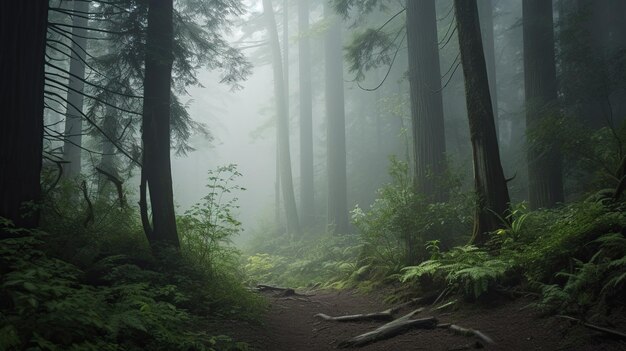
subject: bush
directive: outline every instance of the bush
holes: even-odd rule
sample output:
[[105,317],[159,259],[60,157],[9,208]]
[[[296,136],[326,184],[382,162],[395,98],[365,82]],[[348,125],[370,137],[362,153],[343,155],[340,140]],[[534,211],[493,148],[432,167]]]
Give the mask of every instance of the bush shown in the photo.
[[372,267],[387,267],[386,275],[396,274],[403,266],[417,263],[427,259],[428,254],[424,247],[428,241],[437,240],[447,249],[460,242],[471,229],[471,196],[460,193],[460,180],[450,177],[447,182],[450,190],[450,201],[443,203],[430,203],[415,193],[412,181],[408,175],[408,165],[392,157],[390,169],[392,182],[379,190],[379,197],[366,213],[357,206],[352,212],[353,222],[360,231],[364,248],[361,254],[361,262]]

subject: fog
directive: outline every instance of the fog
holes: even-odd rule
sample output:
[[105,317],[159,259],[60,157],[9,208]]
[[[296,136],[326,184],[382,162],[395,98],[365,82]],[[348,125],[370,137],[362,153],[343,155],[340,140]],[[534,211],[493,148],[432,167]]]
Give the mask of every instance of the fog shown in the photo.
[[206,88],[194,87],[189,90],[189,110],[194,119],[207,125],[215,138],[211,142],[199,135],[192,140],[192,145],[197,150],[183,157],[172,158],[172,167],[174,191],[179,211],[183,211],[199,201],[206,193],[207,171],[223,165],[235,163],[243,176],[239,182],[246,190],[239,194],[240,218],[245,228],[249,228],[264,216],[271,216],[270,209],[274,200],[275,154],[275,145],[274,128],[270,128],[257,137],[252,136],[270,117],[261,112],[273,98],[271,89],[267,89],[271,78],[267,67],[255,67],[254,72],[239,91],[234,92],[224,85],[214,84],[220,79],[217,75],[205,71],[199,75]]
[[[246,190],[239,194],[239,218],[243,223],[244,232],[237,242],[242,242],[263,222],[272,222],[274,217],[276,173],[276,138],[273,81],[266,30],[257,23],[258,29],[252,37],[240,38],[251,31],[245,21],[262,17],[262,1],[248,1],[249,12],[229,37],[234,47],[243,47],[247,58],[253,63],[252,72],[238,90],[219,83],[220,73],[203,70],[197,75],[203,87],[188,87],[188,96],[181,97],[193,119],[207,125],[214,140],[195,135],[190,143],[196,150],[185,156],[175,156],[172,161],[175,200],[178,213],[184,212],[206,194],[207,171],[222,165],[234,163],[243,175],[239,182]],[[408,92],[406,44],[403,40],[393,64],[388,63],[366,72],[359,84],[354,80],[357,73],[349,72],[344,62],[344,82],[346,117],[346,135],[348,175],[348,211],[357,205],[366,209],[376,197],[376,190],[388,180],[386,169],[390,155],[412,162]],[[315,194],[318,220],[324,222],[327,185],[324,179],[326,170],[323,62],[323,25],[321,6],[313,5],[310,20],[312,28],[321,33],[297,34],[297,7],[295,3],[289,6],[289,73],[291,170],[293,174],[296,199],[299,195],[300,165],[298,79],[298,36],[307,35],[311,40],[313,63],[313,122],[315,178]],[[519,80],[521,73],[521,28],[515,24],[521,18],[521,5],[508,1],[494,1],[494,29],[500,117],[499,126],[501,150],[516,156],[505,161],[506,174],[520,172],[519,161],[524,158],[521,143],[514,141],[522,137],[518,116],[522,114],[523,90]],[[448,30],[455,16],[444,16],[452,7],[452,1],[437,2],[439,39],[447,42],[440,51],[443,90],[448,152],[469,185],[471,166],[471,149],[469,143],[462,71],[458,66],[458,45],[455,33]],[[351,18],[341,22],[344,48],[358,31]],[[359,27],[374,27],[381,24],[396,7],[387,10],[360,22]],[[276,20],[283,50],[282,2],[275,2]],[[247,40],[261,41],[260,47],[245,48]],[[375,91],[364,91],[382,82],[381,87]],[[364,172],[370,172],[370,179],[360,179]],[[403,24],[400,20],[392,26],[399,28]],[[368,136],[379,139],[374,144]],[[374,151],[378,160],[371,160]],[[370,169],[372,165],[379,166],[377,170]]]

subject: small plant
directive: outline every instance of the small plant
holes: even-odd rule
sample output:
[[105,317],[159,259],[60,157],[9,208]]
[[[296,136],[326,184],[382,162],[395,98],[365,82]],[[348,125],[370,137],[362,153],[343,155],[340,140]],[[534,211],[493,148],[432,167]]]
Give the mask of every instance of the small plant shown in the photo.
[[207,186],[209,193],[203,198],[203,202],[195,205],[182,216],[177,219],[181,235],[181,244],[188,257],[209,271],[214,271],[217,261],[229,261],[237,252],[231,247],[232,237],[240,233],[242,224],[235,217],[234,211],[238,209],[236,192],[246,190],[234,183],[241,175],[233,163],[208,172],[208,182]]

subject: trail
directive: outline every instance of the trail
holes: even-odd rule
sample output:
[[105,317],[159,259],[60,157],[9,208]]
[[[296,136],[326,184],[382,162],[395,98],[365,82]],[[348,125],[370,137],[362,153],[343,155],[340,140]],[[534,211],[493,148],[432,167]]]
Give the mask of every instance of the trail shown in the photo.
[[[626,343],[609,339],[605,336],[568,323],[553,317],[542,317],[530,306],[530,301],[521,299],[491,306],[480,305],[464,305],[456,311],[422,312],[414,318],[434,316],[442,323],[451,323],[483,332],[495,341],[495,345],[476,345],[477,338],[457,335],[445,329],[413,330],[398,336],[359,348],[364,351],[377,350],[401,351],[406,350],[431,350],[435,351],[470,350],[483,346],[482,350],[505,350],[509,351],[524,350],[626,350]],[[348,292],[317,291],[314,296],[281,298],[267,292],[263,293],[272,303],[262,326],[238,326],[232,330],[235,338],[249,343],[255,351],[312,351],[337,350],[336,346],[341,341],[372,330],[385,323],[378,321],[349,322],[341,323],[321,320],[313,316],[319,312],[334,316],[362,313],[380,312],[390,307],[369,296]],[[398,311],[397,317],[409,312],[415,307],[408,307]]]

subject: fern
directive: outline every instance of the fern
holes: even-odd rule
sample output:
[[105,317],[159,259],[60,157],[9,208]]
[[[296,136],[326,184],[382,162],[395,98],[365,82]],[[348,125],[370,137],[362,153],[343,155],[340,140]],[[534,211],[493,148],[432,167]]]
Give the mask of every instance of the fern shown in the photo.
[[419,282],[421,277],[429,276],[434,283],[461,293],[470,298],[476,299],[484,294],[510,271],[514,266],[513,262],[490,256],[486,251],[470,245],[453,248],[449,251],[441,253],[439,258],[426,261],[417,266],[405,267],[400,278],[401,282],[415,281]]

